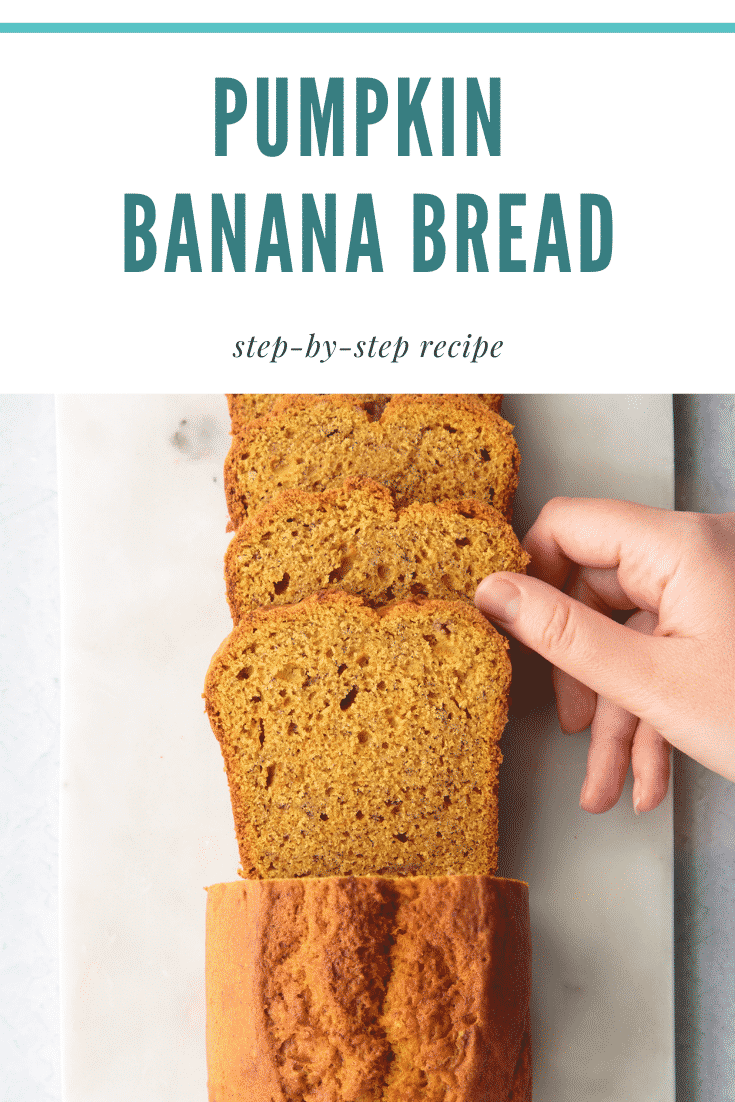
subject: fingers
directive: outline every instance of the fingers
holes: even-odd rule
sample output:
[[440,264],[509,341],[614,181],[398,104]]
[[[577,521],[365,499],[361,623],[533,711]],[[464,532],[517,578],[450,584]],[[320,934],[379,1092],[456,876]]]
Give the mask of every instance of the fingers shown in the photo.
[[591,689],[565,672],[554,667],[552,676],[560,728],[566,733],[577,733],[587,728],[592,722],[597,704],[597,694]]
[[[617,581],[617,571],[610,569],[582,568],[573,574],[567,590],[571,597],[600,612],[628,608],[631,603]],[[596,693],[568,674],[555,668],[553,672],[553,680],[560,726],[567,733],[580,732],[591,724],[597,703]]]
[[[655,722],[658,703],[655,698],[656,666],[652,640],[617,623],[536,578],[499,572],[480,582],[475,597],[477,607],[523,643],[538,652],[555,666],[612,702],[637,715]],[[656,646],[674,641],[657,639]]]
[[636,717],[601,697],[593,717],[585,780],[581,792],[580,805],[584,810],[594,813],[606,812],[617,803],[623,789],[630,759],[631,746],[638,722]]
[[571,585],[565,588],[571,596],[595,609],[606,613],[612,610],[628,610],[635,607],[634,603],[622,588],[619,582],[616,568],[605,568],[583,567],[578,570]]
[[634,781],[632,797],[633,807],[636,815],[655,809],[665,798],[669,785],[671,746],[649,724],[601,700],[593,721],[585,781],[582,788],[580,803],[582,809],[595,814],[609,810],[616,804],[623,790],[629,762],[632,766]]
[[[653,728],[622,708],[599,697],[591,725],[591,733],[586,775],[581,794],[580,807],[592,813],[604,812],[616,804],[623,790],[629,762],[632,758],[631,745],[636,747],[633,769],[638,787],[633,796],[636,814],[657,806],[665,796],[668,784],[668,756],[664,755],[662,763],[661,740]],[[639,611],[630,616],[625,627],[641,634],[652,636],[657,624],[656,618],[646,611]]]
[[[672,744],[723,776],[735,780],[735,742],[732,719],[735,709],[735,522],[696,514],[680,514],[617,501],[556,499],[546,506],[523,542],[532,559],[527,576],[503,573],[487,577],[478,588],[474,603],[518,641],[552,663],[561,725],[567,731],[580,730],[592,718],[592,732],[582,804],[590,810],[603,810],[618,800],[629,759],[633,768],[636,811],[650,810],[660,804],[668,788]],[[655,639],[636,630],[635,617],[624,627],[616,613],[631,607],[656,618]]]
[[680,515],[634,503],[600,499],[578,499],[556,498],[547,504],[523,541],[524,548],[532,556],[528,574],[562,589],[576,564],[585,567],[617,570],[619,584],[635,606],[656,610],[664,587],[675,570],[680,558],[680,531],[685,522]]
[[493,574],[478,587],[475,600],[478,607],[518,639],[548,659],[557,668],[554,676],[561,729],[577,732],[592,722],[586,777],[579,804],[586,810],[597,813],[610,809],[618,801],[624,785],[629,762],[633,763],[635,783],[634,795],[637,813],[657,807],[667,792],[670,768],[669,745],[645,718],[639,722],[638,716],[651,708],[652,657],[650,649],[651,636],[656,627],[656,617],[645,611],[637,611],[624,626],[536,579],[515,575]]
[[636,729],[631,750],[631,762],[634,778],[633,793],[632,797],[635,814],[655,809],[661,803],[667,793],[670,775],[671,753],[671,745],[645,721],[640,721]]

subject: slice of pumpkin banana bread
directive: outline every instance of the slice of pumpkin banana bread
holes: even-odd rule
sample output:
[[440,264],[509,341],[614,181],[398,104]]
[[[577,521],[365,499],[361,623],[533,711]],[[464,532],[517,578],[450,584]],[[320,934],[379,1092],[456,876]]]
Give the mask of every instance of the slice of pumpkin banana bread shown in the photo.
[[369,477],[391,488],[397,505],[469,497],[494,506],[509,519],[518,478],[519,454],[510,425],[476,396],[396,395],[388,402],[379,420],[372,420],[354,395],[284,397],[266,416],[245,423],[234,436],[225,464],[225,487],[232,528],[236,529],[246,518],[284,489],[322,491],[340,484],[349,476]]
[[[227,399],[231,419],[232,433],[234,434],[248,421],[268,414],[277,402],[286,397],[296,397],[296,395],[274,394],[227,394]],[[372,421],[381,416],[386,404],[394,396],[389,394],[356,394],[351,396],[363,406]],[[501,413],[502,395],[494,394],[492,395],[475,395],[496,412]]]
[[372,606],[417,596],[449,600],[472,600],[479,581],[491,572],[502,570],[524,572],[528,559],[509,524],[491,507],[472,500],[415,503],[397,511],[389,489],[372,480],[353,478],[334,489],[318,493],[290,489],[275,498],[239,527],[224,556],[228,599],[235,624],[251,608],[297,602],[319,590],[333,585],[360,596]]
[[377,611],[341,590],[328,590],[296,604],[248,612],[214,656],[205,683],[206,710],[224,756],[244,877],[261,878],[344,875],[404,875],[495,874],[497,864],[499,739],[506,721],[510,669],[506,641],[475,609],[465,603],[437,601],[396,602]]

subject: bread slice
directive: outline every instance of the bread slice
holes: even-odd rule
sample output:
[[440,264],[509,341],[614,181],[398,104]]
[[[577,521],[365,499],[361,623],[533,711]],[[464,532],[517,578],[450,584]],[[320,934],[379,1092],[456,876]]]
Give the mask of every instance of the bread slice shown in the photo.
[[506,641],[474,608],[464,603],[436,601],[396,602],[376,611],[352,595],[331,589],[294,604],[248,612],[214,656],[205,681],[206,710],[224,756],[244,877],[262,878],[341,875],[493,874],[497,865],[499,739],[506,721],[510,669]]
[[480,876],[428,878],[346,878],[225,883],[207,888],[206,951],[207,1058],[210,1102],[455,1102],[532,1102],[530,1024],[531,946],[527,884],[519,881]]
[[415,501],[432,501],[469,497],[494,506],[509,519],[518,478],[519,454],[510,425],[475,397],[404,395],[392,397],[379,420],[372,421],[354,396],[331,395],[283,398],[267,416],[245,423],[234,436],[225,464],[225,489],[233,529],[283,490],[297,488],[313,492],[328,489],[355,475],[372,478],[393,490],[398,508]]
[[315,494],[299,490],[285,491],[241,525],[225,553],[225,575],[228,598],[234,623],[254,607],[295,603],[320,589],[335,586],[360,596],[372,606],[417,596],[449,600],[472,600],[478,583],[489,573],[500,570],[524,572],[530,557],[522,550],[510,525],[493,508],[471,500],[415,503],[397,511],[389,489],[371,480],[354,478],[334,489]]
[[[277,402],[286,397],[298,397],[294,395],[264,394],[228,394],[227,397],[233,435],[240,430],[246,422],[268,414]],[[362,405],[371,420],[376,420],[381,416],[386,404],[394,396],[389,394],[358,394],[350,396]],[[475,395],[487,404],[490,409],[498,413],[501,411],[502,395]]]
[[[231,430],[234,436],[248,421],[268,415],[277,404],[285,398],[297,398],[303,395],[273,394],[227,394],[227,398],[231,421]],[[356,394],[349,396],[364,408],[370,420],[379,419],[392,394]]]

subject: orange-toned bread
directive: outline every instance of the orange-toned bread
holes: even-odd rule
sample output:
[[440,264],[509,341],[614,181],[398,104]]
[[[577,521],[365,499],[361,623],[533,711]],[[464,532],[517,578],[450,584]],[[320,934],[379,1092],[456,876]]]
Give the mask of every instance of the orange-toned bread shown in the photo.
[[527,884],[483,875],[392,880],[374,877],[255,881],[215,884],[207,890],[206,951],[208,1102],[532,1102],[530,1024],[531,950]]
[[499,740],[506,721],[510,669],[506,641],[470,604],[439,601],[397,602],[376,610],[340,590],[326,590],[297,604],[248,612],[214,656],[205,683],[206,710],[224,756],[244,877],[262,878],[341,875],[494,874],[497,865]]
[[[263,416],[270,412],[274,405],[284,397],[296,397],[295,395],[273,394],[228,394],[227,397],[233,435],[237,432],[244,423],[258,417]],[[388,394],[361,394],[351,396],[363,406],[371,420],[379,418],[392,395]],[[498,414],[501,410],[502,395],[476,395]]]
[[285,489],[301,489],[313,492],[332,488],[351,476],[369,477],[391,488],[397,505],[468,497],[492,505],[509,518],[518,478],[519,454],[510,425],[476,396],[398,395],[389,400],[379,420],[372,420],[354,395],[284,397],[267,415],[244,423],[234,435],[225,464],[225,488],[232,529]]
[[251,608],[297,602],[325,587],[336,586],[375,605],[418,596],[449,600],[472,600],[478,583],[489,573],[500,570],[524,572],[528,559],[509,524],[493,508],[471,500],[417,503],[396,511],[389,489],[371,480],[353,478],[334,489],[317,494],[293,489],[278,496],[239,528],[224,556],[228,599],[235,624]]

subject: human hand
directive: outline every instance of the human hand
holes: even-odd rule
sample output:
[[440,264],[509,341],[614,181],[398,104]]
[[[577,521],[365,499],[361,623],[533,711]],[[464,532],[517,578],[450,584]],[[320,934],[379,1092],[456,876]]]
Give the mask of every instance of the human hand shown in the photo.
[[[579,803],[589,812],[605,812],[618,801],[630,761],[634,773],[633,802],[636,813],[654,809],[667,794],[671,745],[735,783],[735,513],[716,515],[672,512],[614,500],[556,498],[546,505],[522,543],[531,556],[528,577],[505,572],[491,575],[479,584],[475,597],[477,607],[506,631],[551,662],[560,724],[565,732],[577,732],[592,724],[587,769]],[[623,610],[634,610],[624,625],[610,617]]]

